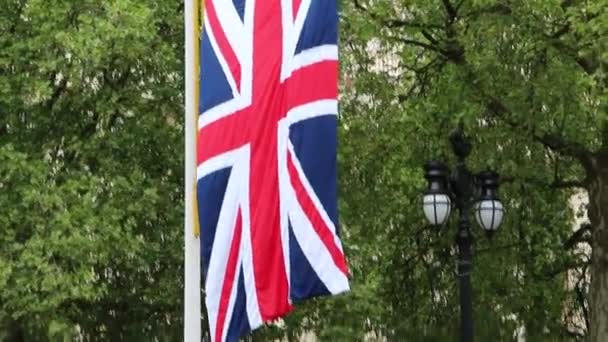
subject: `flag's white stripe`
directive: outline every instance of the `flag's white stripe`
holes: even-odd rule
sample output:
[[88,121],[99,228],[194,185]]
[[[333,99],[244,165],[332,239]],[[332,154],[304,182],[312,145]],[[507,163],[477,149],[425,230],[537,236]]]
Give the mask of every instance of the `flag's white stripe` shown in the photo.
[[319,213],[323,221],[331,231],[334,242],[341,252],[343,251],[341,241],[336,232],[336,228],[333,222],[329,217],[325,209],[321,203],[314,190],[310,184],[296,155],[293,145],[289,141],[288,146],[289,152],[292,157],[292,160],[297,171],[299,178],[305,189],[312,201],[315,208]]
[[[223,283],[225,277],[226,269],[231,243],[234,236],[238,205],[239,178],[238,173],[231,173],[229,178],[219,216],[209,264],[207,278],[205,282],[206,298],[206,302],[211,335],[213,340],[215,338],[220,299]],[[233,172],[237,168],[233,166]]]
[[290,75],[295,71],[301,68],[317,63],[325,61],[338,61],[338,49],[337,45],[326,44],[328,45],[322,45],[312,48],[305,50],[294,56],[290,64]]
[[[237,198],[236,200],[224,200],[218,221],[217,230],[229,228],[234,229],[234,223],[230,223],[231,216],[236,219],[237,212],[232,203],[237,203],[241,210],[242,224],[242,233],[239,258],[239,263],[242,267],[246,297],[247,313],[251,330],[263,323],[257,299],[253,261],[252,250],[249,202],[249,183],[250,145],[248,144],[239,148],[220,155],[209,160],[198,167],[197,173],[198,179],[225,168],[232,167],[229,183],[226,189],[226,197]],[[218,275],[222,278],[215,279],[216,283],[219,287],[217,296],[221,295],[221,289],[225,269]],[[213,250],[222,248],[222,246],[230,246],[230,241],[223,244],[216,237]],[[214,316],[217,320],[217,310],[219,310],[219,302],[217,302]],[[210,321],[215,329],[216,321],[211,322],[211,316]],[[225,323],[225,330],[230,323]],[[225,206],[233,209],[227,211]],[[210,263],[209,274],[212,272]],[[212,306],[207,310],[212,311]],[[211,260],[215,260],[213,254]],[[229,249],[224,252],[229,253]],[[227,261],[227,257],[224,266]]]
[[[230,86],[234,97],[238,96],[238,91],[234,77],[222,52],[218,45],[217,41],[215,37],[215,30],[220,30],[223,28],[213,27],[210,26],[208,16],[205,11],[204,18],[204,29],[208,36],[211,45],[221,66],[223,71]],[[200,71],[203,73],[206,71],[204,69]]]
[[303,0],[300,4],[294,23],[292,40],[290,41],[293,44],[290,56],[293,56],[296,48],[297,42],[299,41],[305,21],[308,16],[308,14],[311,4],[311,0]]
[[245,150],[239,158],[239,170],[241,184],[239,193],[242,215],[243,233],[241,241],[241,255],[243,270],[244,285],[246,294],[246,303],[247,313],[250,327],[252,330],[263,324],[261,316],[257,295],[252,251],[251,230],[251,220],[249,194],[250,184],[249,180],[250,174],[250,149],[248,145]]
[[223,153],[208,160],[201,164],[197,168],[197,179],[199,180],[204,177],[216,171],[227,168],[235,166],[237,162],[241,162],[241,164],[244,159],[248,160],[250,152],[250,144],[246,144],[236,149]]
[[290,126],[298,122],[309,119],[322,116],[331,115],[337,115],[338,109],[338,101],[335,99],[325,99],[312,102],[296,107],[295,107],[288,111],[285,119],[288,126]]
[[242,48],[247,39],[244,28],[244,24],[241,20],[233,2],[231,1],[214,1],[217,17],[221,26],[230,45],[240,62],[243,58],[243,52],[245,52]]
[[[253,38],[253,27],[254,1],[246,1],[245,5],[244,20],[244,25],[239,23],[238,45],[232,45],[234,51],[241,64],[241,85],[240,92],[236,92],[236,84],[228,67],[223,55],[220,54],[219,59],[223,71],[227,78],[233,93],[234,98],[208,109],[202,113],[199,119],[199,129],[216,121],[245,108],[251,104],[252,98]],[[217,42],[214,35],[210,40],[215,51],[218,52]],[[238,18],[238,14],[234,11],[231,19],[225,19],[226,21],[237,20],[234,15]],[[208,25],[208,19],[205,14],[205,25]],[[225,26],[222,22],[222,27],[226,30],[231,30]],[[226,33],[232,37],[236,32]],[[232,7],[231,3],[221,5]],[[202,70],[203,74],[206,71]]]
[[293,23],[292,35],[290,37],[289,45],[289,49],[290,47],[289,54],[291,60],[295,54],[296,48],[297,48],[297,44],[300,39],[302,32],[303,27],[309,11],[311,4],[311,0],[303,0],[300,4],[299,10]]
[[242,52],[241,57],[241,90],[240,94],[242,98],[242,103],[248,104],[252,103],[253,69],[253,28],[254,22],[253,18],[254,12],[254,1],[245,1],[243,35],[239,48]]
[[332,294],[337,294],[349,290],[348,280],[345,274],[337,267],[330,254],[318,235],[314,230],[311,223],[298,202],[292,189],[289,216],[291,222],[294,234],[306,258],[308,259],[311,266],[321,281]]
[[[337,100],[320,100],[300,106],[294,108],[288,112],[285,121],[278,126],[284,125],[288,127],[294,124],[305,120],[328,115],[336,115],[338,110],[338,104]],[[340,239],[337,236],[335,227],[307,179],[297,158],[292,144],[287,139],[287,149],[289,150],[293,157],[292,159],[297,170],[303,185],[309,194],[315,206],[321,215],[322,218],[332,232],[337,245],[342,250]],[[288,139],[288,129],[285,135]],[[287,186],[291,187],[291,183]]]
[[247,32],[246,33],[249,41],[253,44],[253,31],[254,19],[255,1],[245,1],[244,18],[243,18],[245,30],[249,31]]
[[292,12],[293,0],[281,0],[282,18],[282,42],[283,40],[282,49],[281,79],[281,81],[286,79],[290,73],[289,67],[291,63],[291,59],[293,55],[293,50],[292,45],[296,43],[294,43],[295,38],[293,35],[293,25]]
[[[289,182],[289,174],[287,166],[287,160],[289,132],[289,126],[285,120],[280,120],[278,127],[278,144],[277,148],[279,191],[281,200],[279,201],[280,205],[280,218],[281,240],[284,258],[284,265],[286,272],[286,276],[288,284],[288,290],[291,291],[291,267],[289,257],[290,253],[289,238],[289,226],[288,215],[289,207],[288,202],[284,200],[289,192],[291,185]],[[291,302],[291,297],[289,293],[288,297]]]
[[[283,25],[284,31],[283,40],[284,44],[283,51],[283,62],[281,70],[281,82],[288,78],[291,74],[292,70],[291,66],[302,30],[311,5],[311,0],[303,0],[301,3],[296,16],[295,21],[292,21],[292,8],[290,3],[289,8],[290,12],[286,13],[287,9],[284,5],[283,12]],[[285,18],[290,18],[288,23]]]
[[252,89],[253,47],[253,17],[254,1],[245,1],[243,21],[242,22],[233,3],[225,1],[216,2],[216,10],[218,18],[229,42],[240,64],[241,70],[240,96],[244,98],[238,103],[251,103]]
[[230,289],[229,301],[223,327],[222,336],[222,342],[227,341],[227,335],[229,330],[230,324],[233,318],[234,309],[236,302],[238,287],[241,271],[241,266],[240,249],[239,252],[239,257],[237,261],[235,272],[235,277],[233,281],[231,291]]
[[[313,102],[293,108],[287,113],[286,118],[282,119],[279,124],[278,147],[279,177],[281,198],[283,198],[292,191],[292,187],[289,181],[289,173],[287,167],[287,157],[289,141],[289,129],[292,124],[311,118],[328,115],[336,115],[338,110],[337,100],[321,100]],[[281,201],[281,235],[284,255],[289,257],[289,226],[287,208],[284,207],[290,205],[285,201]],[[288,282],[290,278],[291,271],[289,258],[286,257],[284,261]],[[324,209],[319,211],[327,216]],[[310,189],[308,193],[315,194]],[[328,227],[334,227],[331,223]],[[313,200],[317,197],[312,195]],[[303,185],[308,183],[303,181]],[[328,218],[323,220],[328,222]],[[311,189],[310,185],[307,186]]]
[[248,97],[238,96],[233,99],[223,103],[217,105],[209,109],[204,112],[199,116],[198,125],[199,130],[212,123],[223,118],[233,114],[238,111],[243,109],[250,105],[250,101],[247,100]]
[[[261,322],[261,313],[260,315],[255,288],[255,283],[251,245],[249,201],[248,199],[249,179],[250,151],[250,146],[246,145],[239,149],[239,153],[234,155],[235,163],[232,170],[231,177],[235,177],[238,205],[235,220],[238,215],[238,210],[241,209],[241,240],[238,249],[238,260],[230,295],[228,308],[222,334],[222,342],[226,341],[230,323],[233,318],[241,272],[243,272],[246,306],[246,313],[249,320],[256,320]],[[230,245],[226,245],[230,249],[232,245],[232,239]],[[223,245],[213,246],[220,248]],[[220,226],[218,222],[218,230]],[[242,262],[246,262],[245,266]]]

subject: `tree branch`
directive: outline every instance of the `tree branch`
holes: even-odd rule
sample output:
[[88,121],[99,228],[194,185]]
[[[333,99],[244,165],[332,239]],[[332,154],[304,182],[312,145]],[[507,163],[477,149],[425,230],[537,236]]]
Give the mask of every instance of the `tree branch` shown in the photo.
[[[398,19],[388,19],[381,22],[386,26],[392,28],[407,28],[430,29],[443,29],[440,25],[433,24],[421,23],[411,21],[407,21]],[[377,19],[377,15],[368,11],[368,12],[373,19]]]
[[448,21],[449,23],[453,23],[457,17],[458,14],[456,10],[450,2],[449,0],[442,0],[444,6],[448,15]]
[[362,5],[361,4],[358,0],[354,0],[354,2],[355,8],[356,8],[362,11],[367,12],[368,12],[367,8]]
[[440,54],[443,56],[445,56],[447,52],[443,50],[436,46],[416,40],[413,39],[403,38],[395,36],[387,36],[387,38],[395,42],[399,42],[407,45],[411,45],[423,48],[427,50],[435,52]]
[[506,4],[502,3],[500,3],[484,8],[478,9],[478,10],[467,13],[463,16],[467,17],[476,18],[483,14],[489,14],[508,15],[512,14],[512,11],[510,7]]
[[589,265],[591,261],[587,260],[579,260],[581,261],[573,262],[569,262],[559,266],[545,273],[541,274],[541,276],[545,276],[551,279],[558,275],[562,273],[573,269],[577,269],[581,267],[585,267]]
[[[551,39],[549,43],[554,48],[561,53],[572,58],[574,62],[580,66],[587,75],[592,75],[599,69],[600,63],[591,57],[587,57],[581,56],[579,54],[580,47],[575,47],[567,46],[562,40],[558,39],[565,34],[569,32],[569,26],[567,25],[558,31],[551,35],[547,36],[547,38]],[[581,37],[577,38],[577,42]]]
[[[577,49],[574,51],[569,51],[568,46],[558,39],[564,35],[571,32],[571,26],[570,22],[566,22],[561,28],[547,37],[552,39],[552,46],[561,51],[566,53],[566,55],[571,56],[578,65],[589,75],[593,75],[599,68],[601,63],[597,58],[580,56]],[[561,4],[562,10],[565,12],[571,7],[578,4],[580,0],[564,0]],[[596,15],[591,15],[585,18],[587,23],[600,14],[594,14]],[[575,37],[576,41],[580,41],[580,37]]]
[[431,50],[439,53],[444,54],[445,52],[433,45],[414,40],[410,39],[400,39],[401,42],[405,44],[412,45],[424,48],[428,50]]
[[575,188],[586,189],[588,184],[586,180],[565,180],[555,179],[552,183],[543,182],[542,180],[533,178],[525,178],[510,176],[501,176],[500,179],[501,184],[510,184],[514,183],[518,180],[525,183],[530,184],[541,186],[545,188],[554,189],[570,189]]
[[564,248],[569,249],[573,248],[577,244],[583,242],[589,243],[591,239],[592,226],[588,222],[580,226],[578,230],[573,233],[564,243]]
[[582,145],[576,142],[569,141],[558,135],[546,133],[541,135],[537,134],[533,134],[533,139],[539,142],[548,148],[560,154],[572,157],[580,161],[583,166],[586,170],[592,170],[591,152]]
[[587,187],[587,182],[585,181],[574,180],[566,181],[556,180],[550,185],[552,188],[559,189],[569,189],[573,188],[586,189]]
[[425,23],[407,20],[399,19],[386,19],[382,18],[375,13],[371,11],[360,3],[359,0],[354,0],[354,4],[355,8],[361,11],[366,13],[373,19],[378,21],[385,26],[391,28],[405,28],[428,29],[443,29],[443,26],[437,24]]
[[428,30],[424,30],[424,28],[421,32],[424,37],[430,42],[435,45],[439,45],[439,43],[432,35]]
[[581,286],[581,282],[586,281],[586,266],[582,272],[582,276],[579,279],[575,287],[576,297],[577,295],[577,300],[580,304],[584,319],[586,331],[588,331],[589,325],[590,327],[590,322],[589,311],[586,298],[587,298],[586,294]]
[[539,142],[548,148],[559,154],[572,157],[578,160],[586,170],[592,170],[592,164],[591,160],[592,154],[589,150],[582,145],[576,142],[567,140],[563,137],[556,134],[545,133],[541,134],[534,133],[533,128],[523,126],[521,123],[512,120],[508,120],[505,116],[511,113],[510,109],[499,100],[491,96],[484,95],[483,89],[480,89],[481,96],[486,98],[486,106],[490,113],[494,115],[497,118],[502,120],[515,129],[524,129],[532,132],[532,139]]
[[560,177],[560,172],[559,168],[560,166],[560,162],[559,158],[555,158],[554,165],[554,179],[551,187],[555,189],[563,189],[578,188],[587,189],[589,182],[589,177],[587,177],[583,180],[565,180]]
[[[482,85],[475,81],[479,78],[473,72],[469,70],[469,74],[473,81],[471,82],[477,89],[482,103],[484,102],[487,109],[495,118],[501,120],[515,129],[524,130],[531,133],[533,139],[559,154],[575,158],[582,164],[586,171],[592,170],[592,153],[584,146],[576,142],[568,140],[565,137],[554,134],[547,133],[539,134],[535,133],[533,127],[529,127],[520,122],[508,119],[507,116],[512,112],[503,102],[491,95],[486,94],[485,90]],[[463,64],[465,62],[463,56]]]

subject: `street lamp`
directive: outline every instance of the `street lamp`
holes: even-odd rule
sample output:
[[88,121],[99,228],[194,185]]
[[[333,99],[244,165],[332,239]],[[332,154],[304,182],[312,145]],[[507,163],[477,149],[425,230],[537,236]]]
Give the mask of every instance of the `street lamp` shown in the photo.
[[468,169],[465,161],[471,151],[472,146],[464,133],[462,122],[458,128],[451,133],[450,138],[453,151],[457,158],[457,162],[452,172],[444,163],[437,161],[429,161],[425,166],[425,177],[428,182],[428,187],[423,196],[423,211],[430,224],[437,227],[446,226],[453,206],[458,212],[458,227],[455,241],[458,247],[457,275],[459,282],[461,321],[460,340],[464,342],[473,342],[472,295],[470,276],[472,265],[471,245],[473,239],[470,227],[469,215],[472,209],[476,221],[486,233],[489,238],[497,231],[502,221],[504,213],[504,207],[498,196],[499,176],[495,171],[486,171],[474,174]]

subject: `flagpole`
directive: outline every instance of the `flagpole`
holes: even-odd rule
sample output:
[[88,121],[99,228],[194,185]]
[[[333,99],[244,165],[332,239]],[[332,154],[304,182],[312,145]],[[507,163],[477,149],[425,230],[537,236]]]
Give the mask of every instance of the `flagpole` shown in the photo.
[[199,238],[195,234],[195,210],[196,158],[195,154],[196,148],[196,119],[198,110],[196,88],[197,90],[198,68],[197,51],[198,11],[197,0],[186,0],[184,9],[185,21],[185,116],[184,120],[185,142],[185,187],[184,240],[185,244],[184,287],[184,342],[201,342],[201,293],[200,289],[201,279]]

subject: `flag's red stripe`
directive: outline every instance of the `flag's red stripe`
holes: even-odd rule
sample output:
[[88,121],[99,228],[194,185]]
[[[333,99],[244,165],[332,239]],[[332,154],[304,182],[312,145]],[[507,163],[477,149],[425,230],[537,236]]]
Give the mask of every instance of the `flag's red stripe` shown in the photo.
[[[237,267],[240,248],[240,244],[242,232],[242,220],[241,211],[239,207],[236,221],[234,235],[229,253],[224,281],[220,298],[220,302],[216,325],[216,332],[215,341],[222,341],[223,330],[226,328],[230,318],[226,317],[231,294],[237,273]],[[221,246],[217,246],[217,248],[221,248]]]
[[217,15],[214,0],[207,0],[205,6],[205,13],[206,13],[215,38],[219,48],[225,59],[234,78],[238,90],[240,91],[241,87],[241,66],[237,57],[227,38]]
[[314,229],[329,252],[335,264],[344,274],[348,276],[348,267],[343,253],[336,244],[334,240],[334,236],[330,229],[325,223],[307,191],[301,181],[300,176],[294,164],[292,154],[288,152],[288,167],[291,183],[295,190],[297,198],[305,213],[311,222]]
[[[277,142],[278,138],[276,124],[269,131],[262,126],[253,129],[257,134],[253,136],[250,181],[250,198],[252,237],[252,244],[256,247],[253,251],[253,256],[256,284],[257,296],[260,306],[260,312],[264,321],[270,321],[282,316],[291,310],[291,306],[289,302],[289,285],[284,260],[289,257],[283,253],[281,238],[280,201],[278,173]],[[271,108],[268,113],[274,113],[279,109]],[[274,102],[272,106],[278,106],[278,102]]]
[[247,122],[256,119],[252,115],[248,115],[249,109],[245,109],[229,115],[219,120],[215,121],[199,130],[197,142],[197,165],[198,165],[216,156],[230,151],[240,147],[250,142],[250,130],[246,128],[252,123]]
[[281,1],[273,0],[255,0],[254,15],[253,50],[255,54],[252,61],[254,71],[252,92],[251,121],[241,125],[240,129],[250,131],[251,139],[250,205],[251,233],[253,248],[253,260],[257,295],[262,319],[268,321],[282,316],[291,310],[289,302],[289,285],[284,261],[288,256],[283,254],[281,239],[280,202],[278,181],[277,134],[277,121],[284,116],[286,103],[280,83],[280,76],[283,46],[283,33]]
[[312,102],[324,99],[337,99],[338,93],[338,61],[325,61],[313,64],[299,69],[293,72],[291,77],[285,81],[288,99],[287,102],[291,108]]

